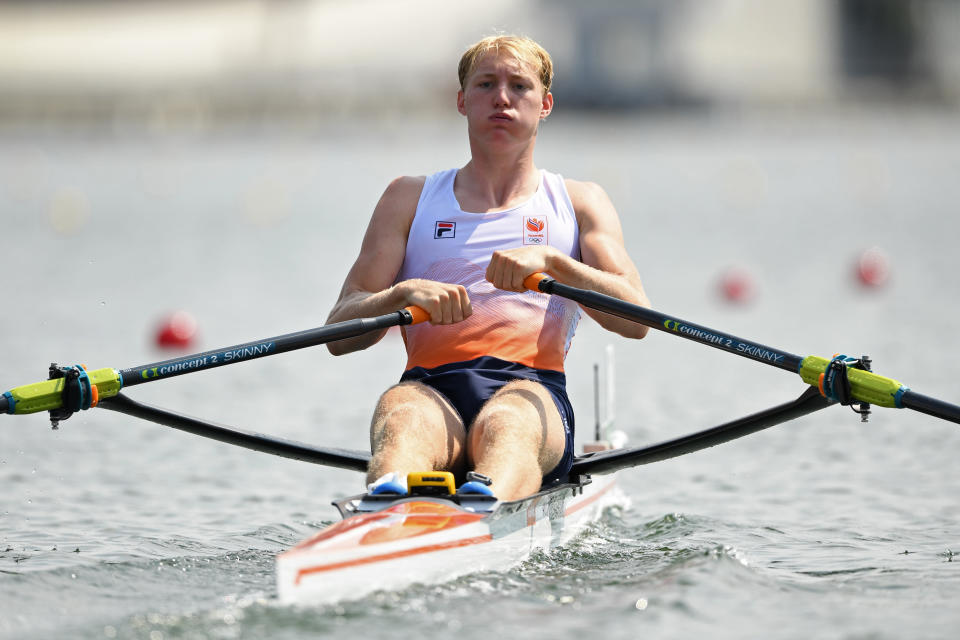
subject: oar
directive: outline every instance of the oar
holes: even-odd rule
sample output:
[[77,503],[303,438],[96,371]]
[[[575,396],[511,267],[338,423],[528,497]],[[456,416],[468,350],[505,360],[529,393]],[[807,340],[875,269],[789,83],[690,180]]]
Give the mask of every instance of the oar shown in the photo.
[[[833,360],[816,356],[803,357],[695,324],[597,292],[565,285],[543,274],[533,274],[524,281],[524,285],[529,289],[569,299],[589,308],[604,312],[743,357],[799,374],[806,383],[818,388],[831,398],[836,399],[831,391],[830,381],[836,369]],[[891,408],[907,408],[960,424],[960,407],[913,391],[897,381],[866,370],[851,367],[844,369],[843,373],[849,381],[850,400]]]
[[575,458],[570,475],[601,474],[610,473],[623,469],[665,460],[698,451],[737,439],[809,414],[832,405],[832,401],[825,398],[812,388],[808,388],[797,399],[714,427],[655,444],[632,448],[615,449],[584,454]]
[[418,307],[412,307],[375,317],[353,319],[307,330],[120,370],[105,368],[89,371],[79,367],[69,367],[62,371],[51,370],[62,377],[20,386],[0,395],[0,413],[23,414],[64,409],[67,413],[96,406],[98,401],[116,396],[122,388],[318,345],[396,326],[415,324],[429,319],[428,313]]
[[207,438],[257,451],[326,466],[365,472],[371,453],[363,451],[335,448],[324,448],[264,434],[247,431],[214,423],[135,401],[121,394],[107,399],[98,406],[102,408],[132,416]]

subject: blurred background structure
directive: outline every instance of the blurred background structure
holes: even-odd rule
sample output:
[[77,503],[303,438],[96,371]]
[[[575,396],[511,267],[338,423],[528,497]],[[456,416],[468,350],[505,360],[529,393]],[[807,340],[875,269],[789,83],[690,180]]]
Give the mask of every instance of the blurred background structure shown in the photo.
[[960,3],[955,0],[605,0],[491,0],[482,4],[427,0],[293,0],[91,1],[1,0],[0,5],[0,123],[51,121],[82,123],[141,122],[202,127],[223,121],[275,119],[304,122],[343,114],[438,109],[456,88],[455,63],[461,51],[475,39],[498,30],[526,33],[541,41],[554,55],[558,70],[554,95],[560,104],[607,108],[673,108],[678,106],[720,108],[798,108],[881,101],[908,102],[955,107],[960,101]]

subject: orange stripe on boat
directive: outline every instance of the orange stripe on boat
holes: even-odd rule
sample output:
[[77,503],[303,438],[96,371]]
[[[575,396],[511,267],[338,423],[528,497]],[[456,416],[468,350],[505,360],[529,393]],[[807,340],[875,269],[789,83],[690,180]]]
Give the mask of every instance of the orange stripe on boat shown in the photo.
[[300,584],[302,578],[311,574],[318,573],[389,560],[426,553],[490,542],[493,537],[489,534],[473,537],[388,553],[374,556],[370,556],[324,565],[302,569],[298,571],[295,584]]
[[569,515],[593,503],[607,492],[610,488],[614,486],[614,483],[610,483],[600,491],[588,498],[576,504],[571,506],[565,510],[564,515]]
[[372,522],[406,515],[410,528],[406,534],[397,537],[408,537],[470,523],[483,518],[483,514],[465,512],[453,506],[434,502],[408,501],[374,512],[357,514],[329,526],[288,550],[283,555],[306,551],[318,542],[335,537]]
[[536,509],[542,497],[542,495],[532,500],[530,504],[529,503],[526,509],[527,523],[528,527],[532,526],[536,524]]
[[364,535],[358,543],[362,545],[378,544],[431,533],[470,524],[484,517],[482,514],[457,512],[453,515],[431,514],[413,514],[407,515],[399,526],[385,526],[373,529]]
[[391,514],[384,510],[384,511],[360,514],[333,524],[288,550],[284,555],[298,552],[306,549],[319,541],[344,533],[373,521],[379,520],[390,517]]

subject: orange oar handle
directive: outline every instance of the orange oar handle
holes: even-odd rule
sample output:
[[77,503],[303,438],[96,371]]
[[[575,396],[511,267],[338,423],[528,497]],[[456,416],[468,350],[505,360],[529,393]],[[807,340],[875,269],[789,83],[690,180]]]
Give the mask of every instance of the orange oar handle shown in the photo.
[[547,274],[540,273],[536,273],[531,275],[524,279],[523,283],[525,287],[533,291],[540,291],[539,287],[539,283],[543,280],[548,278]]
[[409,324],[417,324],[423,322],[429,321],[430,317],[429,313],[420,307],[416,306],[409,306],[404,309],[412,316],[412,322]]

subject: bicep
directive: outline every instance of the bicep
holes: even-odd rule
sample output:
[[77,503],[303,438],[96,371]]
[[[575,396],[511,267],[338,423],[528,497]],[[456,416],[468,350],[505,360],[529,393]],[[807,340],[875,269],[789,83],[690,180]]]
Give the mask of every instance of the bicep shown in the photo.
[[400,178],[391,183],[376,206],[365,233],[359,254],[348,274],[341,293],[341,297],[357,291],[372,292],[382,291],[393,284],[402,266],[405,255],[407,238],[423,184],[423,178]]
[[605,272],[624,276],[631,280],[640,280],[637,270],[626,250],[620,221],[615,209],[607,194],[597,185],[579,183],[570,191],[577,215],[580,237],[581,261],[585,264]]

